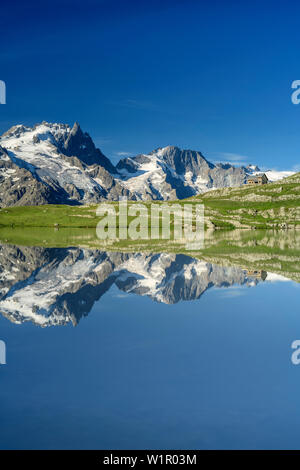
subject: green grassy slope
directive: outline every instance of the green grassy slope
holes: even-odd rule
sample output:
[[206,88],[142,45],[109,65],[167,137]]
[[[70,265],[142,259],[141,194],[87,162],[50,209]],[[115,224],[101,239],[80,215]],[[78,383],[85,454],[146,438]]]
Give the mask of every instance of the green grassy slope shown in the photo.
[[278,228],[300,228],[300,173],[274,183],[265,185],[251,186],[246,185],[236,188],[226,188],[218,190],[214,190],[190,199],[193,200],[198,200],[203,202],[205,206],[205,214],[207,221],[219,228],[225,227],[240,228],[255,228],[259,229]]
[[[205,214],[206,228],[221,228],[225,229],[242,228],[272,229],[289,228],[300,228],[300,172],[293,176],[272,184],[256,186],[244,186],[236,188],[227,188],[210,191],[202,195],[179,201],[169,201],[169,203],[175,202],[181,204],[198,201],[203,203],[205,207]],[[96,216],[96,206],[43,205],[39,206],[13,207],[0,209],[0,227],[52,227],[56,226],[65,227],[95,227],[100,218]],[[149,207],[153,202],[142,202]],[[119,203],[110,203],[117,208]],[[130,201],[129,205],[137,204]],[[162,204],[162,202],[155,202],[155,204]]]

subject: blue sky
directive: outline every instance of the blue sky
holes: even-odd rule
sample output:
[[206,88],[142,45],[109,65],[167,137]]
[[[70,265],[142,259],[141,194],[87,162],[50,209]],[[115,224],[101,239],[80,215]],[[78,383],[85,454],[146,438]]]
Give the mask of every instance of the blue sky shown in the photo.
[[172,145],[199,150],[210,160],[243,163],[255,163],[266,168],[287,169],[300,168],[300,107],[291,103],[291,83],[300,78],[299,52],[300,34],[299,22],[300,6],[297,2],[215,1],[171,0],[82,1],[10,2],[6,0],[1,4],[1,64],[0,79],[5,81],[7,86],[7,105],[0,105],[0,132],[19,122],[30,125],[43,120],[72,123],[77,120],[85,131],[89,132],[102,151],[115,162],[123,155],[148,152],[158,147]]

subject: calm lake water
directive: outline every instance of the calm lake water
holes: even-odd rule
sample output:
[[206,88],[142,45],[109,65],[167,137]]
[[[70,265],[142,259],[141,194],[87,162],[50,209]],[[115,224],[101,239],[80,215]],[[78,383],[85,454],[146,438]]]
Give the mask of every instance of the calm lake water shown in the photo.
[[75,248],[35,248],[4,245],[0,247],[0,339],[6,342],[7,364],[0,366],[0,449],[139,449],[224,449],[299,448],[300,400],[300,367],[292,363],[292,342],[300,337],[299,284],[277,273],[245,270],[234,266],[221,266],[183,255],[167,254],[152,255],[111,253]]

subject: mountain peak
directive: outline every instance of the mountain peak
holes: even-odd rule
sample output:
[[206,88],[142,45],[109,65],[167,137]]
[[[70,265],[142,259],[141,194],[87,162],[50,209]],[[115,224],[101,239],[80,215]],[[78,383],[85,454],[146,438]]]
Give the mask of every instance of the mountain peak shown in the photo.
[[246,166],[246,169],[251,172],[256,172],[261,171],[259,167],[256,165],[250,164]]
[[171,153],[175,151],[181,151],[180,147],[169,145],[164,147],[159,147],[150,152],[149,155],[163,156],[169,153]]
[[72,134],[74,135],[75,134],[78,132],[82,132],[79,124],[78,121],[75,121],[75,122],[72,128],[71,133]]
[[102,166],[111,173],[116,173],[116,170],[108,158],[104,156],[100,150],[96,148],[92,139],[88,133],[82,131],[80,125],[76,120],[64,144],[64,153],[69,156],[75,156],[88,165],[98,164]]
[[168,166],[174,170],[179,174],[184,174],[189,171],[193,173],[198,174],[200,169],[206,167],[213,168],[214,166],[206,160],[200,151],[191,150],[187,149],[182,149],[176,146],[171,145],[161,148],[159,148],[155,151],[150,154],[154,155],[165,162]]

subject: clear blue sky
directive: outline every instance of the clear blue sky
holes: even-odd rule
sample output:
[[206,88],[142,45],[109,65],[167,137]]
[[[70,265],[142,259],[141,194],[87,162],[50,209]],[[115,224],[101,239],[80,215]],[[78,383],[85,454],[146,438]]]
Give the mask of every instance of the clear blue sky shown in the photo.
[[72,123],[77,119],[83,129],[89,132],[103,152],[115,162],[120,158],[118,154],[148,152],[160,146],[173,145],[200,150],[211,160],[226,160],[256,163],[267,168],[290,169],[300,164],[300,105],[296,106],[291,103],[291,82],[300,78],[299,46],[300,42],[300,4],[294,1],[287,2],[163,0],[81,1],[10,2],[6,0],[1,3],[1,64],[0,79],[7,83],[7,105],[0,105],[0,132],[17,123],[32,124],[43,120]]

